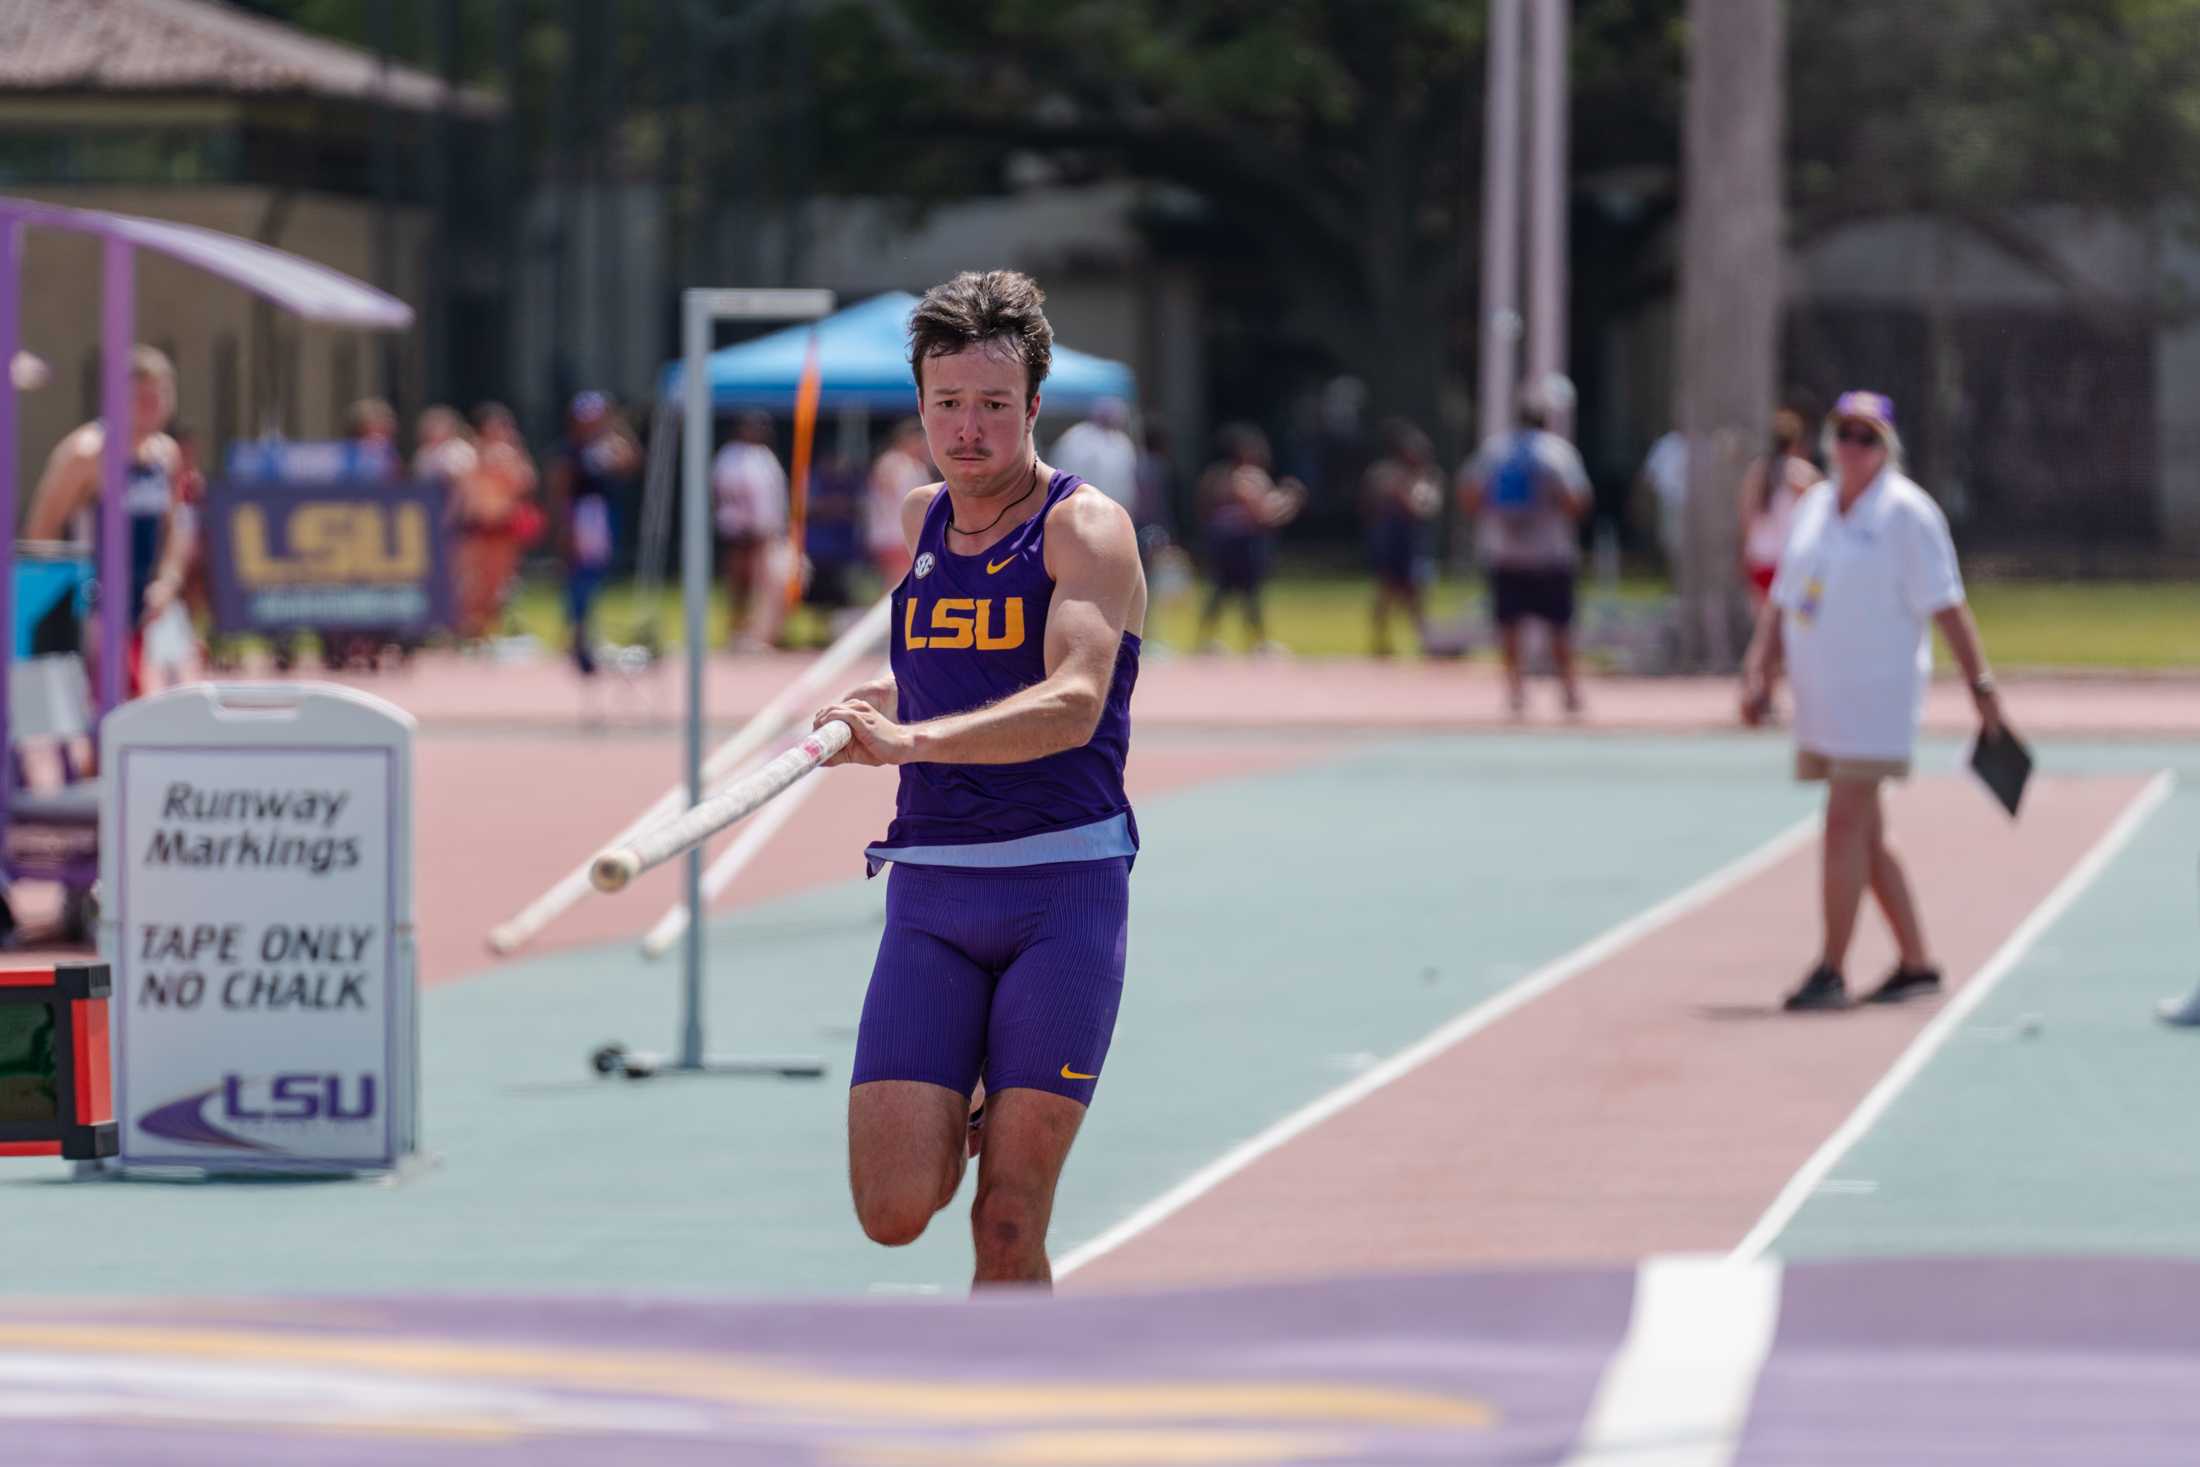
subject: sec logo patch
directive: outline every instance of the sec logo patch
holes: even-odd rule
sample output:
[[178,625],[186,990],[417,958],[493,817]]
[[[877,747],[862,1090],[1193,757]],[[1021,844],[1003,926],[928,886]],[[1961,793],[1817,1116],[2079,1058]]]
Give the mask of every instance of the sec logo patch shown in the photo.
[[916,579],[922,579],[929,575],[935,564],[935,558],[932,553],[926,552],[919,555],[914,563],[913,572]]

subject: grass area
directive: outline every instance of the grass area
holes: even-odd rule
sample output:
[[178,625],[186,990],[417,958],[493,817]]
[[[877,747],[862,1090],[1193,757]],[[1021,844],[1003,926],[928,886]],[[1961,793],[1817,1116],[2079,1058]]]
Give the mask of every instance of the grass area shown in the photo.
[[2200,670],[2200,583],[2168,582],[1997,582],[1969,588],[1975,613],[1991,658],[2000,666]]
[[[2200,584],[2173,581],[2131,582],[2002,581],[1972,585],[1972,601],[1990,653],[1997,666],[2200,671]],[[1288,570],[1273,582],[1268,599],[1269,635],[1302,656],[1363,656],[1369,648],[1370,587],[1362,578]],[[653,620],[662,646],[681,641],[680,609],[676,596],[663,597],[651,615],[628,585],[609,588],[598,608],[599,635],[630,642]],[[564,641],[563,604],[554,585],[531,582],[515,604],[516,626],[555,647]],[[1155,606],[1149,635],[1167,646],[1190,647],[1196,634],[1198,598],[1186,595]],[[1453,576],[1432,589],[1429,605],[1437,621],[1460,616],[1482,595],[1479,582]],[[790,622],[797,645],[823,644],[829,634],[824,617],[804,608]],[[1664,582],[1653,578],[1629,578],[1618,585],[1622,600],[1647,602],[1664,594]],[[1233,608],[1224,618],[1224,638],[1232,647],[1245,645],[1244,625]],[[710,624],[713,643],[723,642],[726,628],[723,597],[714,595]],[[1401,644],[1410,639],[1401,625],[1395,633]]]

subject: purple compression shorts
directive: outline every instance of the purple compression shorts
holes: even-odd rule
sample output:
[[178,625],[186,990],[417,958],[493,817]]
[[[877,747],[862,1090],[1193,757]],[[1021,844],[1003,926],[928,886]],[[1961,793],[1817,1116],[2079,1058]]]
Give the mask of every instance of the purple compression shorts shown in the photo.
[[1113,859],[1033,867],[993,869],[895,864],[888,882],[887,923],[862,1012],[851,1084],[893,1079],[927,1082],[969,1095],[982,1070],[989,1094],[1017,1086],[1044,1090],[1089,1104],[1112,1038],[1125,973],[1129,860]]

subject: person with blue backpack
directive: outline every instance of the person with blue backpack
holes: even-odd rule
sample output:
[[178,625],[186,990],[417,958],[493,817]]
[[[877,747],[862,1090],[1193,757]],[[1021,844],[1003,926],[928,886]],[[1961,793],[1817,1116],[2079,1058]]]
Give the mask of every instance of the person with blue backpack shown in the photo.
[[1491,603],[1503,657],[1509,710],[1516,718],[1526,711],[1522,651],[1523,627],[1531,619],[1546,624],[1567,715],[1579,715],[1582,704],[1571,639],[1580,553],[1578,526],[1592,506],[1591,488],[1580,453],[1551,427],[1570,388],[1561,377],[1529,386],[1520,396],[1515,430],[1491,437],[1460,471],[1460,510],[1474,522],[1478,555],[1488,576]]

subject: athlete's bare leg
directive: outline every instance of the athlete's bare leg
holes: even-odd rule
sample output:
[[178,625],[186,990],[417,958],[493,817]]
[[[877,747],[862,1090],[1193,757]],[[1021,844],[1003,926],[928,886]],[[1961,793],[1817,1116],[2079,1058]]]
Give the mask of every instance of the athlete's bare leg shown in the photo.
[[977,1196],[971,1216],[976,1258],[974,1287],[1010,1283],[1051,1285],[1052,1274],[1045,1240],[1061,1171],[1086,1110],[1081,1102],[1047,1091],[1018,1087],[992,1093],[987,1102]]
[[[933,1215],[954,1199],[967,1159],[969,1101],[955,1090],[921,1081],[881,1080],[852,1087],[849,1102],[849,1161],[851,1192],[859,1220],[868,1238],[888,1246],[907,1245],[921,1235]],[[986,1125],[990,1133],[994,1117],[989,1108]]]

